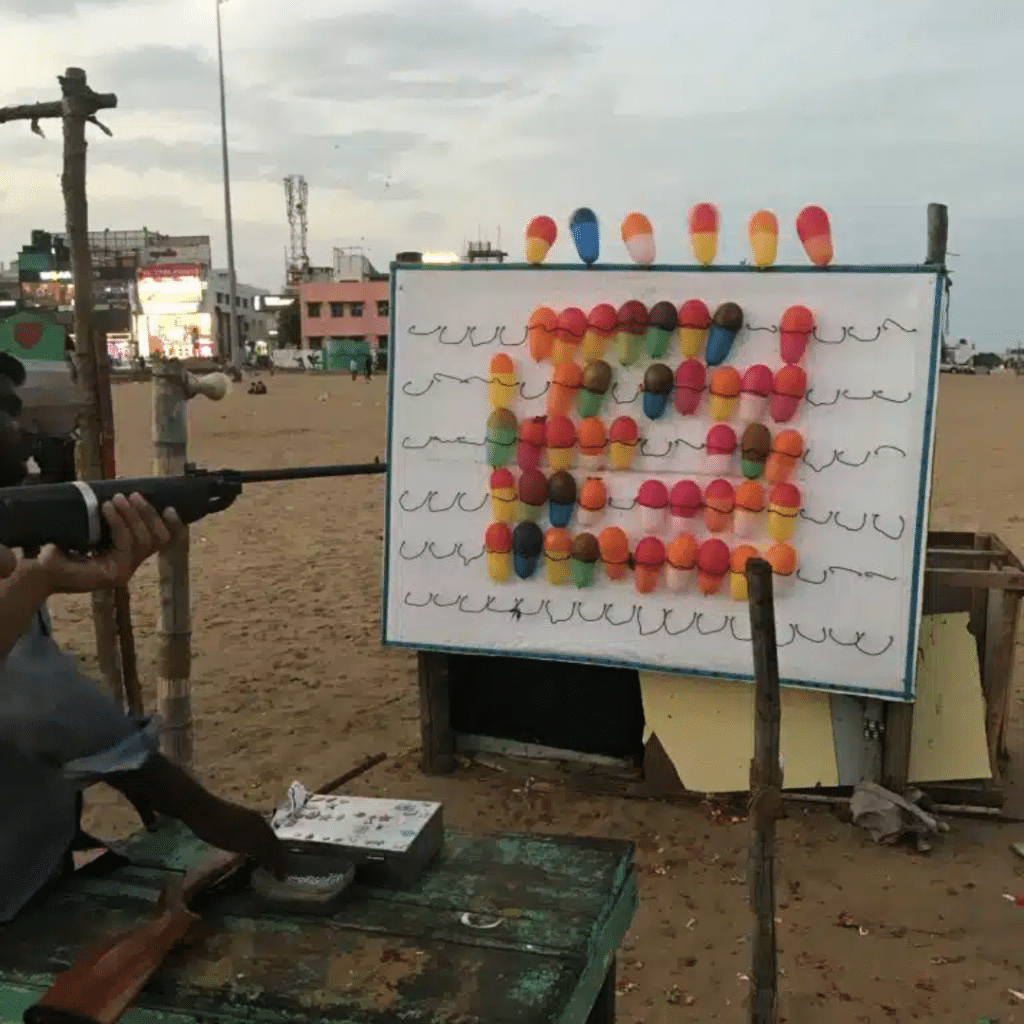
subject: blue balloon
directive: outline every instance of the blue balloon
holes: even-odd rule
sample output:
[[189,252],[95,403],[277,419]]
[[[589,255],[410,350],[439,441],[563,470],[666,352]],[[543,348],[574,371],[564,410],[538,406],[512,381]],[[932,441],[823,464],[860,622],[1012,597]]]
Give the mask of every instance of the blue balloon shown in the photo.
[[596,215],[590,208],[578,208],[571,216],[569,224],[571,233],[578,253],[582,261],[589,266],[595,263],[599,257],[599,228]]
[[649,419],[654,420],[658,419],[663,415],[667,408],[669,395],[659,394],[644,391],[643,396],[643,409],[645,414]]
[[574,504],[558,502],[549,502],[549,519],[553,527],[563,528],[567,527],[571,519],[575,506]]
[[718,366],[725,362],[729,355],[738,330],[733,328],[712,323],[707,336],[705,355],[705,359],[708,366]]

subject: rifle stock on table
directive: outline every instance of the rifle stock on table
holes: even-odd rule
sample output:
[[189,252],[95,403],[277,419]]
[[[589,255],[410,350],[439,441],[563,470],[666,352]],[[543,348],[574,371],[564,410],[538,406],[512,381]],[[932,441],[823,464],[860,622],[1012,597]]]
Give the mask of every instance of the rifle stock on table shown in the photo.
[[[186,937],[188,930],[201,919],[189,909],[188,903],[198,895],[223,881],[247,862],[245,856],[218,851],[186,874],[184,880],[172,883],[164,891],[156,917],[140,927],[111,939],[80,957],[71,968],[59,976],[40,1002],[27,1009],[23,1016],[24,1024],[115,1024],[136,999],[176,944]],[[388,755],[381,753],[370,757],[316,791],[318,795],[327,795],[384,761]]]
[[228,470],[210,471],[189,467],[184,476],[168,477],[124,478],[100,481],[26,485],[0,489],[0,544],[10,548],[36,549],[52,543],[66,552],[83,553],[101,550],[110,543],[109,531],[100,511],[102,505],[116,495],[138,493],[160,512],[173,507],[184,523],[189,524],[228,508],[241,493],[244,485],[250,483],[380,474],[386,471],[386,464],[376,461],[372,463],[261,470]]
[[25,1024],[114,1024],[134,1001],[175,945],[185,938],[189,930],[201,918],[188,909],[188,903],[203,891],[226,879],[245,863],[244,855],[219,852],[186,874],[184,881],[174,882],[164,890],[159,912],[154,919],[137,929],[119,936],[82,955],[69,970],[61,975],[40,1002],[26,1010],[23,1017]]

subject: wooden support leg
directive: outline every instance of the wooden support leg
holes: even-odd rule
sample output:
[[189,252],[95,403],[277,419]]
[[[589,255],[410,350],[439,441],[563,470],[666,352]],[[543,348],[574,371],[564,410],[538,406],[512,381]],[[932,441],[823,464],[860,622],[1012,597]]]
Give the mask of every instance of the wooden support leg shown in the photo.
[[587,1021],[587,1024],[614,1024],[615,1017],[616,981],[617,974],[616,967],[616,959],[614,956],[611,961],[604,981]]
[[882,785],[897,794],[902,794],[908,785],[910,752],[914,704],[899,702],[888,702],[886,707],[885,728],[883,739],[883,760]]
[[454,734],[451,727],[450,708],[450,696],[447,655],[437,652],[419,651],[418,656],[418,677],[420,700],[421,740],[421,769],[425,774],[436,775],[452,773],[456,767]]

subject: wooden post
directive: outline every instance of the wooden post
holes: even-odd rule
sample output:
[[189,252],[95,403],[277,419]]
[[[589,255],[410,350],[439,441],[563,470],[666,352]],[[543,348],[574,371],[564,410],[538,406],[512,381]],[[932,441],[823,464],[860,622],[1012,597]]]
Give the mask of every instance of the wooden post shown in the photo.
[[776,822],[781,813],[782,771],[780,760],[780,693],[771,565],[763,559],[750,559],[746,569],[755,683],[754,753],[750,768],[750,813],[751,833],[748,863],[748,879],[754,922],[752,927],[749,1015],[750,1024],[775,1024],[777,1017],[777,993],[778,977],[775,923],[775,895],[774,854]]
[[[73,300],[76,366],[85,395],[85,410],[81,425],[81,474],[84,479],[102,479],[104,475],[102,452],[103,428],[93,329],[93,271],[88,236],[88,211],[86,181],[86,121],[97,113],[84,70],[70,67],[59,80],[62,92],[64,145],[62,187],[66,216],[66,232],[71,255],[74,290]],[[112,590],[96,591],[91,596],[99,669],[104,687],[117,701],[124,701],[124,685],[118,647],[116,600]]]
[[[124,695],[130,714],[142,715],[145,711],[138,672],[136,651],[131,614],[130,592],[127,587],[117,587],[114,591],[114,607]],[[100,436],[103,475],[104,479],[116,479],[115,435],[109,360],[106,331],[97,329],[92,350],[95,363],[96,388],[101,429]]]
[[[59,78],[62,100],[0,108],[0,124],[18,120],[28,120],[35,134],[43,136],[40,119],[62,119],[64,141],[62,187],[65,206],[67,238],[71,254],[74,283],[74,316],[76,361],[86,405],[81,425],[81,438],[77,461],[80,476],[89,479],[102,479],[100,398],[97,389],[96,364],[92,348],[93,288],[91,256],[88,243],[88,212],[86,186],[86,122],[93,123],[110,136],[111,132],[96,119],[99,110],[117,108],[117,97],[113,94],[96,94],[88,85],[85,72],[78,68],[69,68]],[[93,617],[100,673],[104,688],[117,700],[123,700],[123,685],[118,652],[114,594],[108,590],[92,594]]]
[[418,678],[420,702],[421,748],[420,766],[423,773],[431,775],[451,774],[456,768],[455,738],[451,725],[450,711],[451,707],[449,676],[449,655],[440,652],[418,651]]
[[[191,700],[191,629],[189,573],[189,536],[187,528],[180,540],[159,554],[159,575],[158,676],[157,680],[158,712],[162,721],[162,750],[168,758],[186,768],[191,767],[193,758],[193,726]],[[155,475],[179,476],[184,474],[187,454],[186,398],[181,361],[152,358],[151,363],[153,378],[153,434]]]
[[946,205],[937,203],[929,203],[927,211],[927,250],[925,260],[926,265],[944,266],[946,262],[948,234],[948,209]]

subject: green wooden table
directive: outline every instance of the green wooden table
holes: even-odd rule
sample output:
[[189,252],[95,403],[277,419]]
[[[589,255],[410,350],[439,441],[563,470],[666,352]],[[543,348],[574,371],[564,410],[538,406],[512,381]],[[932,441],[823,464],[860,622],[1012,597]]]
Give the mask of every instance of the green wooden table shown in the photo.
[[[635,914],[638,899],[631,843],[607,840],[516,835],[481,837],[449,834],[443,854],[415,886],[402,891],[356,888],[333,918],[266,913],[249,890],[221,894],[203,913],[207,924],[198,943],[174,953],[123,1020],[128,1024],[182,1024],[233,1020],[267,1024],[314,1021],[335,1024],[557,1024],[606,1024],[614,1019],[615,954]],[[90,877],[80,874],[31,912],[0,928],[0,1023],[21,1024],[22,1013],[79,954],[102,938],[147,920],[167,879],[204,855],[202,845],[171,823],[126,845],[128,863]]]

